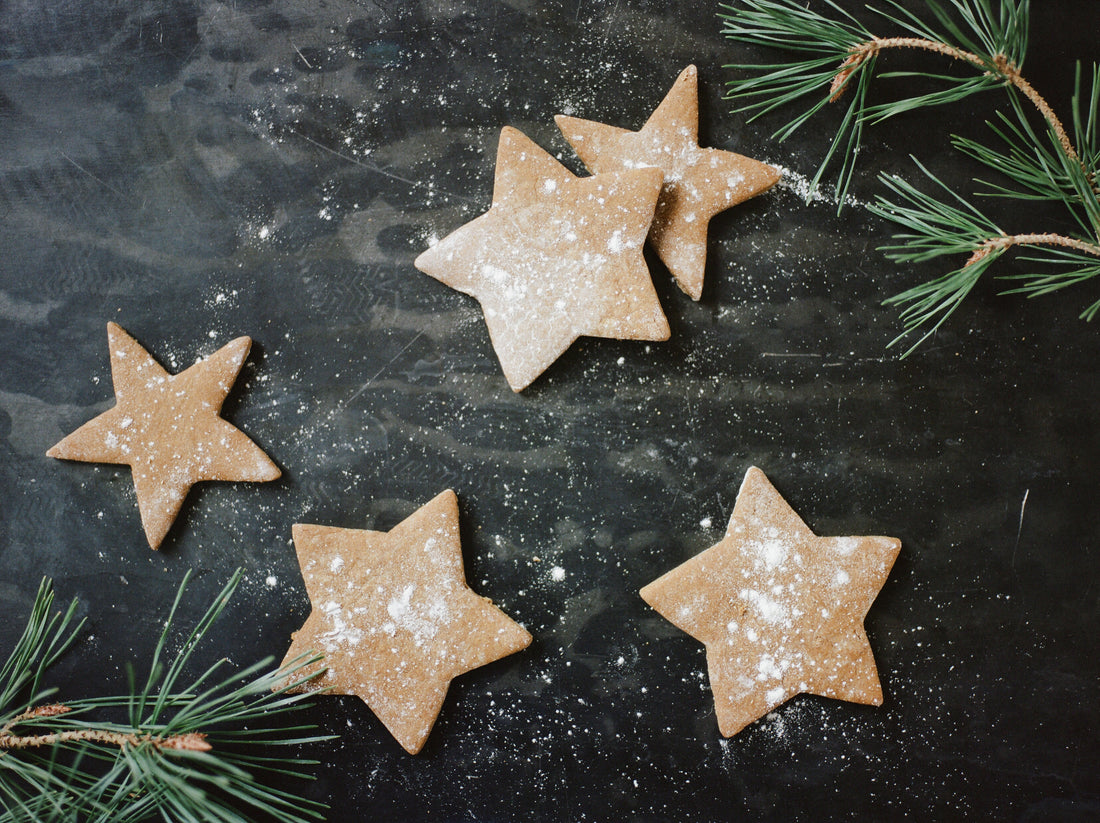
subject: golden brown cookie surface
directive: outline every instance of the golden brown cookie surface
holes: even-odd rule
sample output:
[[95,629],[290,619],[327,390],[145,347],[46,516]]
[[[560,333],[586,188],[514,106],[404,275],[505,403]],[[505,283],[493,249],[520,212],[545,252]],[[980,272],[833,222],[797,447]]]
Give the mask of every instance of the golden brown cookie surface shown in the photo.
[[359,695],[407,751],[414,754],[421,749],[440,711],[451,679],[529,646],[532,636],[487,599],[471,591],[465,580],[459,535],[458,501],[453,491],[445,491],[387,532],[304,525],[293,526],[293,537],[312,610],[303,627],[295,633],[284,664],[308,652],[323,654],[326,673],[313,683],[336,694]]
[[220,416],[221,408],[250,350],[251,339],[241,336],[179,374],[169,374],[149,353],[118,325],[108,323],[111,370],[117,405],[77,429],[49,450],[46,455],[60,459],[130,465],[142,522],[150,547],[157,549],[175,518],[191,485],[204,480],[243,481],[267,481],[279,478],[281,470],[241,431]]
[[736,153],[698,146],[698,82],[696,66],[688,66],[680,75],[667,95],[640,130],[632,131],[596,122],[560,115],[555,118],[559,128],[587,167],[595,173],[655,166],[664,172],[664,183],[650,235],[653,246],[682,289],[694,300],[700,299],[704,280],[708,224],[714,215],[767,190],[780,179],[777,168]]
[[510,386],[520,392],[581,336],[664,341],[670,331],[641,251],[653,217],[662,178],[658,169],[640,169],[579,179],[519,131],[506,127],[500,135],[492,205],[488,212],[461,227],[419,255],[414,265],[426,274],[480,301],[492,343]]
[[881,706],[882,694],[873,655],[862,624],[868,609],[882,587],[899,552],[900,541],[887,537],[821,537],[814,535],[757,468],[750,468],[743,482],[724,539],[641,589],[642,598],[673,624],[705,644],[710,679],[720,731],[727,738],[797,694],[804,693]]

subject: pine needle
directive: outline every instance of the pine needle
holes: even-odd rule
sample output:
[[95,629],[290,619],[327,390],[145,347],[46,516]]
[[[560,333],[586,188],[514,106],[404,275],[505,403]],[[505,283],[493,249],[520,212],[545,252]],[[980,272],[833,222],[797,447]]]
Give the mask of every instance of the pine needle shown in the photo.
[[[260,819],[291,823],[323,819],[324,806],[268,784],[264,780],[309,780],[312,761],[276,751],[326,739],[305,725],[280,724],[280,718],[308,705],[307,695],[288,691],[318,676],[302,674],[319,659],[300,659],[281,669],[272,669],[270,659],[236,672],[223,673],[227,661],[220,661],[193,678],[187,678],[190,661],[241,580],[236,572],[166,665],[165,652],[189,576],[182,581],[140,688],[132,675],[129,693],[112,697],[44,703],[53,693],[38,686],[45,671],[74,641],[82,625],[74,622],[75,600],[64,613],[52,614],[53,590],[48,579],[41,584],[25,630],[0,672],[0,800],[4,809],[0,823],[86,820],[123,823],[151,820],[239,822]],[[125,718],[124,723],[109,719],[113,714]]]
[[[831,105],[847,97],[845,110],[817,168],[807,199],[812,199],[829,166],[839,164],[834,188],[839,211],[844,207],[866,126],[925,107],[958,103],[979,92],[1005,88],[1009,105],[988,125],[995,144],[954,136],[950,144],[994,173],[994,179],[976,181],[979,195],[1027,203],[1041,201],[1063,208],[1079,232],[1057,234],[1028,227],[1010,234],[1000,229],[965,197],[930,175],[918,162],[918,169],[948,196],[931,196],[893,175],[879,178],[893,198],[878,196],[869,209],[903,229],[883,251],[898,263],[916,263],[947,255],[966,255],[964,263],[943,275],[885,301],[903,307],[901,338],[918,332],[918,342],[904,351],[907,356],[947,320],[982,276],[1010,249],[1023,246],[1031,251],[1021,259],[1043,266],[1038,272],[1009,277],[1018,284],[1003,293],[1039,296],[1090,280],[1100,273],[1100,66],[1077,67],[1069,130],[1022,74],[1029,38],[1030,0],[924,0],[924,15],[891,0],[867,8],[867,14],[893,30],[881,35],[830,0],[808,10],[802,0],[743,0],[720,6],[724,33],[732,40],[752,46],[783,49],[785,60],[728,65],[740,75],[728,83],[728,96],[740,110],[759,118],[798,103],[804,107],[774,133],[779,140],[788,138]],[[879,72],[878,57],[900,48],[952,58],[952,72],[932,71]],[[935,90],[868,104],[868,90],[873,78],[904,82],[915,79],[938,86]],[[1086,321],[1100,313],[1099,299],[1080,313]],[[1038,112],[1044,128],[1033,125]]]

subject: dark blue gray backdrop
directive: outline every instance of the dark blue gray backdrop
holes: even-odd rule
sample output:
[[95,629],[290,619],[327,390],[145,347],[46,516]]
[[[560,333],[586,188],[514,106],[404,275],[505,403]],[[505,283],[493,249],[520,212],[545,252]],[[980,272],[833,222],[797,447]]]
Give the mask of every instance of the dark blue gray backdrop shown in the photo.
[[[445,487],[460,495],[469,581],[535,634],[531,649],[456,680],[424,753],[408,757],[357,698],[320,698],[308,717],[340,740],[308,750],[323,762],[306,794],[332,803],[332,821],[1000,819],[1081,821],[1100,819],[1100,506],[1100,330],[1075,318],[1098,295],[1094,284],[1033,302],[998,296],[998,283],[984,284],[933,340],[904,362],[885,347],[901,326],[882,299],[946,269],[942,264],[898,268],[875,251],[892,229],[860,209],[802,202],[798,182],[823,154],[833,112],[785,144],[771,139],[780,117],[747,124],[722,99],[727,63],[758,56],[721,38],[717,4],[697,1],[217,0],[4,0],[0,5],[0,652],[10,650],[43,574],[89,618],[84,638],[53,674],[63,697],[125,689],[125,663],[146,661],[184,570],[197,572],[182,618],[192,621],[238,566],[245,581],[203,655],[243,665],[284,652],[309,608],[289,537],[295,521],[386,530]],[[655,258],[649,258],[674,334],[667,344],[582,340],[518,397],[504,383],[476,303],[414,270],[417,251],[489,207],[498,130],[512,124],[580,170],[551,120],[561,111],[637,129],[686,64],[700,67],[703,144],[742,152],[791,169],[788,183],[712,222],[707,289],[697,305],[678,291]],[[880,709],[802,696],[727,742],[717,734],[702,647],[648,610],[636,590],[720,537],[747,466],[759,465],[819,534],[885,533],[904,541],[900,560],[866,621],[887,697]],[[285,477],[274,484],[198,486],[158,554],[144,544],[128,470],[47,460],[47,447],[112,402],[106,322],[120,323],[174,371],[243,333],[256,345],[225,413],[278,461]],[[913,174],[910,152],[956,186],[978,171],[949,150],[949,132],[980,136],[1001,98],[997,93],[963,106],[925,111],[872,130],[852,194],[869,200],[879,170]],[[1036,0],[1028,77],[1066,113],[1076,60],[1097,60],[1100,5],[1092,0]],[[1006,229],[1061,230],[1060,216],[1001,211]],[[929,66],[922,58],[898,58],[892,67]]]

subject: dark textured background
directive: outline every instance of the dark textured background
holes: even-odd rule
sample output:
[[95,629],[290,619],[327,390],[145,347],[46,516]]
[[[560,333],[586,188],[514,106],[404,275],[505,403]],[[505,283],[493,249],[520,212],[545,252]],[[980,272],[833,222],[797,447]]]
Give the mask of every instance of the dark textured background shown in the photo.
[[[0,652],[12,647],[42,574],[89,619],[85,637],[53,674],[65,697],[124,689],[126,662],[146,660],[184,570],[197,571],[182,618],[193,621],[237,566],[246,578],[204,654],[243,664],[284,652],[309,608],[289,537],[294,521],[386,530],[447,486],[460,495],[469,581],[535,634],[531,649],[456,680],[424,753],[408,757],[357,698],[320,698],[309,717],[341,739],[309,751],[324,761],[307,793],[333,804],[332,821],[993,819],[1100,820],[1100,662],[1099,339],[1076,313],[1099,296],[1094,284],[1034,302],[1003,297],[987,282],[933,340],[905,362],[885,348],[900,326],[881,300],[945,267],[895,267],[876,251],[891,229],[858,209],[807,203],[783,186],[714,220],[704,300],[693,305],[650,260],[674,334],[667,344],[582,340],[519,397],[506,387],[475,303],[414,270],[415,253],[488,207],[498,129],[514,124],[579,170],[551,119],[560,111],[637,129],[689,61],[700,66],[703,144],[739,151],[809,175],[825,148],[831,113],[783,145],[769,138],[780,117],[745,124],[721,98],[727,63],[757,56],[723,40],[712,2],[597,0],[481,2],[3,0],[0,24]],[[902,538],[902,556],[866,621],[887,697],[882,709],[801,696],[727,742],[717,734],[702,647],[648,610],[636,589],[720,538],[745,468],[759,464],[809,525],[821,534],[884,533]],[[278,483],[197,486],[159,554],[144,544],[128,470],[47,460],[46,448],[112,402],[105,324],[116,320],[173,371],[244,333],[256,346],[225,412],[285,469]],[[920,113],[871,131],[853,194],[869,199],[878,170],[912,174],[911,152],[956,186],[976,172],[948,148],[949,131],[980,136],[1001,96]],[[1097,60],[1100,5],[1093,0],[1036,0],[1028,77],[1066,113],[1076,59]],[[1001,211],[1006,230],[1059,230],[1059,215]],[[902,56],[891,67],[931,66]]]

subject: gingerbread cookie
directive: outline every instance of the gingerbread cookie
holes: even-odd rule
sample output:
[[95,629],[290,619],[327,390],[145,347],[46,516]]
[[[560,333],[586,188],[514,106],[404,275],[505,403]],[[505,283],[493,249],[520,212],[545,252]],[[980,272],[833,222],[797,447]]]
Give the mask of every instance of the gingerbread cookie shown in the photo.
[[281,470],[244,433],[220,417],[220,410],[251,348],[250,337],[238,338],[175,376],[167,372],[122,327],[108,323],[110,361],[117,404],[70,434],[48,451],[47,456],[69,460],[130,465],[141,519],[150,547],[157,549],[175,518],[191,485],[204,480],[243,481],[269,481],[279,478]]
[[465,580],[459,535],[458,503],[454,491],[443,492],[388,532],[305,525],[293,526],[293,537],[312,610],[303,627],[295,634],[283,665],[309,653],[323,654],[326,672],[310,684],[333,693],[360,696],[409,754],[420,751],[438,715],[452,678],[529,646],[532,636],[487,599],[472,592]]
[[666,619],[705,644],[710,679],[720,731],[727,738],[801,692],[860,703],[881,705],[882,693],[873,656],[862,622],[884,583],[900,550],[900,541],[887,537],[821,537],[814,535],[757,468],[750,468],[744,479],[724,539],[643,588],[640,596]]
[[579,179],[519,131],[506,127],[500,135],[492,206],[488,212],[461,227],[416,257],[416,268],[451,287],[476,298],[482,306],[491,341],[510,386],[517,392],[526,387],[582,335],[623,339],[666,340],[670,332],[641,250],[653,216],[663,177],[658,169],[635,169]]
[[647,167],[660,167],[665,177],[649,240],[682,289],[695,301],[701,297],[704,279],[707,231],[711,217],[768,189],[781,178],[777,168],[741,155],[698,145],[698,83],[696,66],[691,65],[681,73],[670,91],[640,130],[636,132],[596,122],[560,115],[555,118],[560,130],[589,169],[596,173]]

